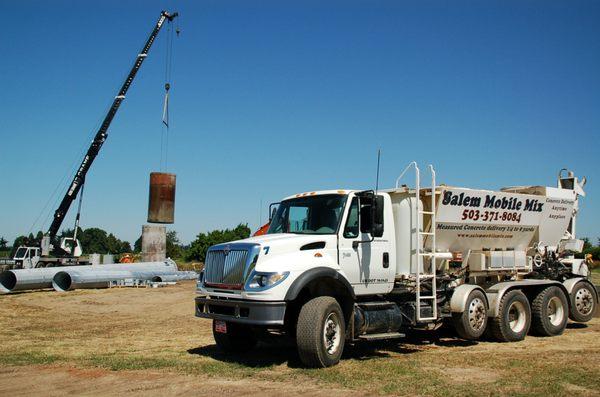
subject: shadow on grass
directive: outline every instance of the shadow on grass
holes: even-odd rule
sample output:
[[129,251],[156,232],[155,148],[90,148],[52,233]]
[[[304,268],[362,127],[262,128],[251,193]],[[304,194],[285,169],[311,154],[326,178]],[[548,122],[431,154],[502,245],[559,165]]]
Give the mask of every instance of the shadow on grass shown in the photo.
[[260,368],[287,363],[288,367],[294,368],[298,368],[302,367],[299,357],[295,348],[291,343],[280,341],[268,344],[258,343],[257,347],[248,352],[242,353],[231,353],[223,351],[216,344],[193,348],[186,351],[190,354],[208,357],[219,361],[238,364],[254,368]]
[[[291,368],[303,368],[293,339],[287,338],[280,338],[268,343],[260,342],[255,349],[245,353],[233,353],[225,352],[216,345],[201,346],[187,350],[189,354],[207,357],[223,362],[237,364],[253,368],[261,368],[285,364]],[[347,343],[341,360],[350,360],[365,361],[373,359],[390,357],[391,352],[403,354],[418,353],[420,349],[403,345],[404,339],[383,341],[359,342],[352,344]]]
[[49,289],[42,289],[24,290],[20,290],[12,291],[5,293],[0,293],[0,297],[4,296],[8,297],[9,296],[14,296],[24,294],[29,294],[41,292],[55,292],[55,290],[51,288]]
[[584,323],[575,323],[571,322],[567,324],[566,328],[569,329],[583,329],[588,327],[588,325]]
[[436,330],[412,330],[409,332],[403,342],[418,346],[431,345],[447,347],[466,347],[478,345],[478,341],[466,340],[458,338],[451,326],[445,325]]

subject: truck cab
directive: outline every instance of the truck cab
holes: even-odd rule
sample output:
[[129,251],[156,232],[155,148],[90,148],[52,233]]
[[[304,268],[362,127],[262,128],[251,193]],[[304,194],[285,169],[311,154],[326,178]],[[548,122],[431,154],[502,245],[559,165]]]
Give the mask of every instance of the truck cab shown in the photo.
[[15,261],[15,268],[30,269],[36,267],[40,259],[40,248],[36,247],[32,247],[20,246],[16,251],[12,259]]
[[[212,247],[208,250],[200,291],[210,296],[283,302],[293,294],[289,290],[300,277],[306,279],[311,274],[330,274],[353,295],[388,293],[393,289],[395,269],[389,265],[395,261],[393,249],[394,232],[389,194],[378,194],[384,204],[378,208],[377,219],[381,219],[382,225],[377,237],[372,237],[368,224],[373,222],[364,215],[370,212],[365,208],[373,203],[373,192],[369,197],[363,192],[348,190],[332,190],[298,194],[284,199],[278,206],[266,234]],[[387,228],[383,227],[384,217],[389,217]],[[283,324],[283,317],[276,322]]]
[[434,329],[446,322],[452,323],[459,337],[472,340],[480,338],[487,329],[501,341],[520,341],[530,331],[550,336],[562,334],[569,317],[575,321],[589,321],[598,301],[598,294],[581,269],[581,264],[566,247],[576,246],[573,227],[578,194],[573,189],[551,188],[518,188],[497,192],[435,185],[435,171],[431,166],[432,185],[421,189],[418,165],[411,163],[416,172],[415,189],[397,183],[395,188],[381,191],[333,190],[300,193],[283,199],[273,214],[266,234],[210,247],[206,253],[205,267],[197,284],[196,316],[213,319],[213,334],[218,346],[225,350],[241,352],[252,348],[261,335],[274,332],[295,338],[301,360],[308,367],[325,367],[338,363],[345,344],[365,340],[402,338],[407,329]]

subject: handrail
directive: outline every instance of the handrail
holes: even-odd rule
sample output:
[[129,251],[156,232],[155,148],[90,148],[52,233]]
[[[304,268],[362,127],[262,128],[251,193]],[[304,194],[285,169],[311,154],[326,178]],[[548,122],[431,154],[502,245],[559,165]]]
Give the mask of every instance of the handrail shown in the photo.
[[398,187],[399,182],[407,171],[411,168],[410,167],[414,165],[417,174],[419,173],[419,169],[416,161],[413,161],[408,164],[408,165],[402,172],[398,178],[396,179],[396,183],[395,187],[398,188],[399,186]]

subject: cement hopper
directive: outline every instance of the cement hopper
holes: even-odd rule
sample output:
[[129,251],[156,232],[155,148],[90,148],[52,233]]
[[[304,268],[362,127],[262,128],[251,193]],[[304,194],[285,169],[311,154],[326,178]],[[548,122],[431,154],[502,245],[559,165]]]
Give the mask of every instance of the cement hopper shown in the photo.
[[[528,252],[540,245],[555,249],[567,232],[576,207],[577,193],[573,190],[548,187],[529,187],[511,188],[500,191],[480,190],[441,186],[436,189],[435,212],[436,257],[460,253],[467,261],[469,257],[480,264],[471,265],[471,270],[485,270],[509,268],[528,268],[531,264],[527,262]],[[420,245],[429,251],[432,246],[431,190],[423,190],[419,201],[419,209],[421,213],[417,215],[417,207],[414,192],[407,189],[399,189],[390,193],[396,225],[397,257],[397,276],[405,276],[416,273],[417,234],[416,236],[417,217],[424,233],[420,239]]]

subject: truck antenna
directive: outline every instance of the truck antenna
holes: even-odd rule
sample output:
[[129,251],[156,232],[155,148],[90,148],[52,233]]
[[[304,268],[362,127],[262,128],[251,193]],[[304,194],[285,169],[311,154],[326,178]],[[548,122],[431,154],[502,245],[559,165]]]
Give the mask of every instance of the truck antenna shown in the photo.
[[375,194],[377,194],[378,188],[379,179],[380,165],[380,154],[381,150],[379,149],[378,148],[377,161],[377,166],[376,179]]

